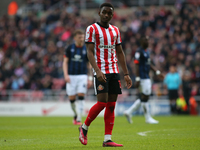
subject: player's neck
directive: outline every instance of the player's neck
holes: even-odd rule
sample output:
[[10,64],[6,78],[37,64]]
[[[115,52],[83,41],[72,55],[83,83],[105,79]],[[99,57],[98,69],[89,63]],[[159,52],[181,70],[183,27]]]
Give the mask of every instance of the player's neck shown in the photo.
[[143,47],[141,48],[145,51],[147,51],[147,47]]
[[78,47],[83,47],[83,44],[81,43],[75,43],[75,46]]
[[105,23],[106,22],[100,22],[102,21],[96,23],[98,24],[102,27],[104,28],[108,28],[109,26],[109,22]]

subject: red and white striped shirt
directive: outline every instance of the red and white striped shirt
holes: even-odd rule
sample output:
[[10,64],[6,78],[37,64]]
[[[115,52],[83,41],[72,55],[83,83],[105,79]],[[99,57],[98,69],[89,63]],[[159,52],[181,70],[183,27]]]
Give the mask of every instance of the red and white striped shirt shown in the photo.
[[85,42],[88,43],[93,43],[95,44],[94,49],[94,56],[97,64],[101,71],[105,74],[115,73],[119,73],[118,65],[117,64],[116,49],[116,45],[121,44],[121,38],[119,30],[117,27],[109,24],[109,27],[107,28],[103,27],[97,23],[95,23],[87,27],[86,31]]

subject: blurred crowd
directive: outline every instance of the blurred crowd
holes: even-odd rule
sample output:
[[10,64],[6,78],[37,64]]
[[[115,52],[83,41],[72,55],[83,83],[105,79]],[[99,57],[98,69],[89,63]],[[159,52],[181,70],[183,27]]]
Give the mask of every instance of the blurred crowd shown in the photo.
[[[87,26],[99,20],[97,14],[95,17],[85,16],[81,13],[79,8],[66,2],[60,7],[53,9],[49,9],[52,3],[43,4],[42,12],[34,11],[25,15],[19,15],[11,16],[5,15],[0,18],[0,89],[10,89],[14,90],[23,89],[39,90],[64,88],[64,83],[60,86],[56,86],[53,79],[58,79],[63,80],[62,64],[64,51],[67,46],[73,42],[72,35],[73,31],[78,28],[85,30]],[[191,88],[196,88],[192,90],[196,94],[200,94],[199,86],[200,88],[200,10],[198,5],[186,4],[181,3],[170,7],[158,7],[154,6],[146,7],[138,7],[128,14],[122,16],[115,13],[111,23],[119,27],[123,43],[122,43],[131,77],[134,82],[134,67],[133,60],[134,54],[139,46],[139,38],[144,34],[150,37],[149,49],[151,53],[151,58],[156,67],[165,74],[169,71],[169,65],[175,65],[181,77],[186,71],[190,73]],[[131,9],[122,4],[121,10]],[[29,7],[36,5],[30,2],[29,1]],[[154,82],[162,82],[155,78],[154,77]],[[56,0],[51,2],[56,3]],[[96,12],[98,14],[98,8]]]

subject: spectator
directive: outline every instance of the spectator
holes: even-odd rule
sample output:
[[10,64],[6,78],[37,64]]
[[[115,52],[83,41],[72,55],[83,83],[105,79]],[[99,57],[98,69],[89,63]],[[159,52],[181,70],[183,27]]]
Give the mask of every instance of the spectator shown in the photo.
[[[16,81],[11,80],[16,74],[26,74],[28,83],[20,85],[20,89],[43,89],[43,86],[39,86],[47,74],[51,76],[51,78],[63,78],[62,69],[62,61],[63,49],[73,42],[71,34],[76,28],[81,28],[85,30],[88,25],[96,21],[96,16],[87,16],[80,12],[79,6],[72,2],[73,4],[67,2],[65,3],[59,2],[55,10],[51,6],[60,0],[51,0],[39,1],[27,0],[27,10],[32,10],[26,14],[19,14],[11,17],[6,15],[0,17],[0,69],[2,72],[3,84],[6,89],[11,88],[11,85]],[[151,40],[149,42],[151,57],[156,67],[163,72],[167,72],[171,62],[177,64],[177,68],[180,73],[189,68],[192,73],[192,81],[196,80],[195,87],[199,88],[198,67],[194,67],[200,65],[200,14],[199,4],[184,4],[178,1],[174,7],[160,7],[150,6],[149,9],[138,7],[131,12],[124,15],[115,14],[112,21],[119,27],[123,41],[122,45],[128,60],[127,59],[127,64],[129,67],[129,72],[133,73],[131,76],[134,78],[134,72],[131,59],[134,55],[137,48],[141,35],[145,34],[149,36]],[[121,6],[126,6],[127,10],[129,8],[130,2],[128,1],[124,2]],[[97,3],[93,2],[95,7]],[[21,78],[21,75],[16,77]],[[121,86],[124,86],[123,81]]]
[[191,80],[191,75],[190,71],[186,70],[188,71],[186,71],[183,73],[182,84],[183,92],[183,96],[187,105],[187,109],[186,111],[189,115],[189,109],[190,107],[189,100],[191,96],[192,85]]

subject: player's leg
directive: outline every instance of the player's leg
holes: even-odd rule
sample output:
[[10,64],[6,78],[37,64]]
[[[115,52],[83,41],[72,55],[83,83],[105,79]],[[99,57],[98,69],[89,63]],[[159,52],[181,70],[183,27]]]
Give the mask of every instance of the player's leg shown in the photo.
[[[87,117],[84,124],[87,126],[91,125],[90,124],[96,117],[104,108],[105,107],[108,100],[108,82],[104,83],[103,82],[99,82],[96,77],[95,75],[94,79],[94,83],[95,93],[97,96],[97,103],[91,107],[91,108]],[[108,77],[107,80],[109,80]]]
[[80,123],[82,119],[82,116],[84,108],[84,102],[85,104],[84,98],[87,91],[87,75],[80,75],[76,78],[78,78],[77,93],[78,93],[77,96],[78,94],[77,109],[78,114],[77,117],[77,122]]
[[105,108],[107,99],[107,93],[99,93],[97,96],[97,100],[98,100],[96,104],[91,107],[88,114],[86,119],[82,126],[79,128],[80,132],[79,139],[82,144],[86,145],[87,143],[87,135],[88,129],[93,120],[97,117],[100,112]]
[[105,133],[103,145],[105,147],[109,146],[114,147],[119,147],[123,146],[122,144],[118,144],[111,141],[111,137],[114,124],[115,116],[115,107],[118,95],[119,94],[121,94],[121,84],[119,74],[113,74],[110,79],[109,86],[108,102],[107,103],[104,116],[105,129]]
[[77,115],[76,106],[75,99],[76,101],[76,83],[73,76],[70,76],[70,83],[66,83],[66,92],[69,98],[71,106],[71,108],[74,114],[73,124],[76,124]]
[[146,122],[146,123],[155,124],[159,123],[158,121],[152,118],[150,113],[148,99],[149,101],[149,96],[151,93],[151,83],[150,79],[143,79],[145,80],[141,80],[141,87],[142,91],[141,98],[141,103],[143,110]]
[[85,94],[81,93],[78,93],[77,106],[77,119],[76,119],[78,124],[81,124],[82,118],[82,116],[84,108],[85,101],[84,100]]
[[108,96],[108,100],[105,111],[104,117],[105,129],[105,133],[104,142],[109,141],[107,140],[111,140],[112,131],[113,129],[115,116],[114,111],[117,98],[118,95],[116,94],[109,94]]
[[168,91],[170,102],[170,106],[171,112],[172,114],[176,114],[177,112],[176,105],[176,101],[179,96],[178,95],[178,90],[170,90]]
[[132,107],[130,107],[125,111],[124,112],[125,117],[126,117],[128,122],[132,124],[133,123],[132,120],[132,112],[136,111],[140,108],[141,104],[141,101],[139,97],[131,106]]
[[149,96],[147,95],[142,94],[141,99],[141,103],[143,110],[146,122],[147,123],[152,124],[156,124],[160,122],[152,118],[150,113],[148,100],[149,98]]
[[75,101],[76,97],[76,95],[71,95],[70,97],[69,95],[70,105],[71,103],[71,108],[74,114],[73,123],[75,126],[77,123],[76,119],[77,121],[77,116],[76,105]]
[[140,108],[141,104],[141,97],[139,96],[140,97],[136,100],[135,101],[131,106],[132,107],[130,107],[126,110],[124,111],[124,115],[129,123],[132,124],[133,123],[132,118],[132,113],[136,111]]
[[89,112],[85,121],[81,127],[79,128],[80,132],[79,137],[80,142],[85,145],[87,144],[87,132],[89,127],[91,123],[98,115],[106,106],[108,98],[108,87],[107,82],[105,83],[99,82],[95,76],[94,81],[95,94],[97,94],[97,103],[90,108]]

